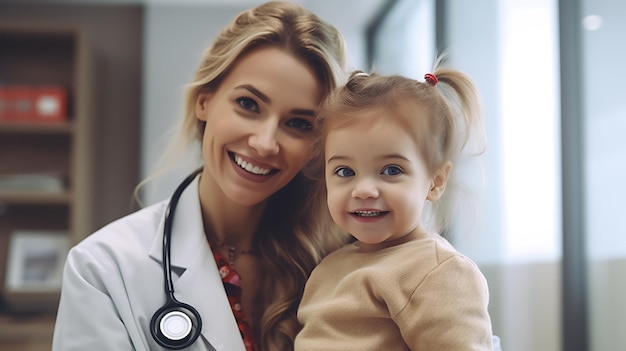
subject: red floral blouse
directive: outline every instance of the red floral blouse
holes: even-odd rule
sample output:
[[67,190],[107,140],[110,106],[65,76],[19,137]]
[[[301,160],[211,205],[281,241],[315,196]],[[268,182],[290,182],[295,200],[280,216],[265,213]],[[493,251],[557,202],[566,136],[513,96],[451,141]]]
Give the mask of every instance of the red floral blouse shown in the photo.
[[218,250],[212,247],[212,251],[223,282],[228,299],[234,316],[243,339],[243,341],[247,351],[257,351],[257,346],[252,329],[244,312],[241,305],[241,286],[240,281],[241,279],[239,275]]

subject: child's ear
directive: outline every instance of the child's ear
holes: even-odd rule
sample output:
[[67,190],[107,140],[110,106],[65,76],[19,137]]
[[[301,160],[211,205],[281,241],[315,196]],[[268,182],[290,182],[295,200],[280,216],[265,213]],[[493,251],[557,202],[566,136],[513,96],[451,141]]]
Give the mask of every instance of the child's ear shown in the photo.
[[452,167],[452,162],[448,161],[434,173],[431,183],[431,187],[427,196],[427,199],[431,201],[435,201],[439,199],[442,195],[445,190],[447,183]]

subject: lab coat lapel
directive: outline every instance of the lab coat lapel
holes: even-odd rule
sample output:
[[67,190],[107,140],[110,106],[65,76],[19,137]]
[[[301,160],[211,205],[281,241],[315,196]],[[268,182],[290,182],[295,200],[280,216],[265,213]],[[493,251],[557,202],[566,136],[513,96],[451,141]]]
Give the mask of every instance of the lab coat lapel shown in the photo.
[[[198,310],[202,319],[202,336],[217,350],[245,350],[242,339],[231,309],[212,253],[205,237],[198,195],[198,176],[183,193],[178,204],[173,223],[173,229],[171,239],[171,258],[172,266],[175,271],[184,271],[177,280],[173,273],[175,296],[180,302],[189,304]],[[150,256],[162,263],[162,236],[158,235],[150,250]],[[159,228],[162,234],[164,224],[163,220]]]

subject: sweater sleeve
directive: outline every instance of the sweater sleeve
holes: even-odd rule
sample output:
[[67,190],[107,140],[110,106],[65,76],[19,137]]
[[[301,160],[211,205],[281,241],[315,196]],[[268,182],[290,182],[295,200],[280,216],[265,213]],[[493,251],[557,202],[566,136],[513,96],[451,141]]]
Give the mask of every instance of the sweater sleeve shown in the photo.
[[465,257],[458,255],[453,255],[440,263],[421,281],[409,299],[406,305],[394,318],[407,345],[413,350],[448,350],[467,351],[471,350],[492,351],[492,336],[491,323],[487,308],[489,296],[486,280],[475,264]]

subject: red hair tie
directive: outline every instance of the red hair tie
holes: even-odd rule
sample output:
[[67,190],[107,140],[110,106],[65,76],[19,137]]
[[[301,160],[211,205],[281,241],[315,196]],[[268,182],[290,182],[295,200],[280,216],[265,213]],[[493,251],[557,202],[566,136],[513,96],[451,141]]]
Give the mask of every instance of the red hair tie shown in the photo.
[[427,82],[432,86],[434,86],[438,83],[438,79],[434,74],[430,73],[426,73],[424,77]]

